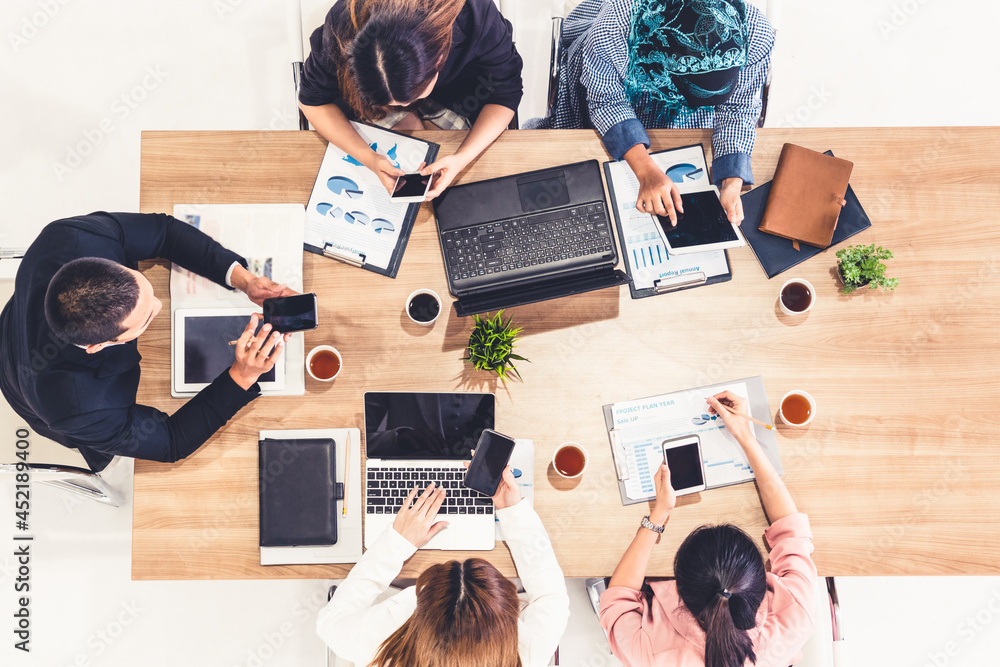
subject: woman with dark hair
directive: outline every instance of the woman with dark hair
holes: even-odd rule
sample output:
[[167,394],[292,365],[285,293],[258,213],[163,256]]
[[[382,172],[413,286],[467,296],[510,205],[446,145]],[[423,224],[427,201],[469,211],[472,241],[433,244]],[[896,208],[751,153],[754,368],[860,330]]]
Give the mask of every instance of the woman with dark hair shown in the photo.
[[425,175],[436,174],[428,198],[439,195],[460,171],[496,139],[511,122],[522,95],[522,61],[513,44],[511,24],[502,17],[492,0],[337,0],[323,23],[310,37],[311,53],[305,63],[299,98],[302,111],[319,134],[372,170],[391,193],[396,177],[403,173],[385,157],[374,152],[348,122],[356,120],[398,130],[417,130],[430,128],[471,130],[455,154],[441,158],[421,170]]
[[392,526],[366,551],[319,615],[316,631],[336,654],[360,667],[454,667],[472,665],[479,667],[540,667],[548,664],[565,629],[570,609],[564,578],[543,525],[531,506],[523,498],[509,466],[492,502],[528,599],[523,604],[514,585],[486,560],[475,558],[433,565],[420,574],[415,585],[381,602],[376,602],[415,551],[448,525],[435,519],[446,492],[429,485],[418,497],[416,486],[409,493]]
[[657,501],[613,574],[600,605],[600,621],[608,636],[614,655],[627,665],[686,667],[741,667],[749,663],[762,667],[786,667],[794,662],[813,630],[813,619],[817,602],[814,585],[817,572],[812,560],[812,537],[807,516],[798,512],[786,487],[757,442],[748,421],[721,407],[720,402],[746,414],[747,400],[727,391],[708,399],[712,412],[717,413],[743,449],[755,474],[764,510],[772,523],[764,534],[770,547],[771,572],[767,572],[759,548],[747,534],[733,525],[703,526],[692,532],[681,545],[674,560],[675,580],[643,580],[652,551],[676,501],[666,464],[656,474]]
[[556,100],[551,117],[526,123],[526,127],[551,128],[596,128],[613,160],[625,159],[641,184],[636,209],[669,217],[676,222],[675,208],[681,208],[679,190],[647,153],[650,143],[646,128],[713,128],[713,178],[730,221],[737,224],[744,218],[739,194],[744,183],[753,183],[750,161],[761,104],[761,90],[767,74],[774,37],[773,29],[757,8],[741,0],[584,0],[566,19],[563,30],[564,53]]

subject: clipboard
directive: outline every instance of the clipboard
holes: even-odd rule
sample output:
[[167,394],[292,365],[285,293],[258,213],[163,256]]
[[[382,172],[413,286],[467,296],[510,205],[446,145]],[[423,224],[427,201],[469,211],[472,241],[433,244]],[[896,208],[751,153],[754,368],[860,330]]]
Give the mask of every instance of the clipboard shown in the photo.
[[[723,274],[708,275],[703,271],[684,273],[670,278],[654,280],[653,288],[639,288],[635,287],[634,274],[638,268],[628,253],[625,234],[618,199],[613,183],[611,170],[612,160],[603,163],[605,177],[611,202],[620,249],[628,276],[634,279],[629,282],[631,298],[638,299],[732,280],[732,270],[727,251],[721,251],[725,254],[726,269]],[[700,147],[702,162],[706,163],[703,144],[694,144],[652,153],[655,156]]]
[[[352,249],[332,238],[324,239],[322,244],[303,242],[303,250],[395,279],[416,218],[420,209],[421,203],[410,203],[407,208],[399,229],[395,244],[389,261],[385,269],[368,263],[366,254]],[[425,152],[415,165],[422,161],[430,164],[435,160],[440,148],[438,144],[383,128],[371,128],[379,132],[402,137],[408,141],[417,142],[426,146]],[[322,178],[322,164],[316,180]],[[311,194],[309,205],[314,202]]]
[[[623,506],[647,502],[655,499],[655,494],[637,499],[629,497],[626,492],[625,482],[628,478],[629,455],[621,440],[619,432],[615,427],[613,416],[613,404],[603,405],[603,412],[615,469],[616,478]],[[692,391],[705,392],[707,396],[717,393],[718,388],[738,382],[745,383],[748,389],[751,412],[760,417],[767,416],[761,420],[774,426],[762,376],[751,377],[668,393],[653,397],[647,397],[640,400],[665,399],[676,394],[684,394]],[[750,422],[759,444],[779,474],[783,476],[783,469],[780,458],[775,432]],[[709,487],[716,488],[745,482],[733,482]],[[679,433],[664,434],[664,438],[685,434]]]

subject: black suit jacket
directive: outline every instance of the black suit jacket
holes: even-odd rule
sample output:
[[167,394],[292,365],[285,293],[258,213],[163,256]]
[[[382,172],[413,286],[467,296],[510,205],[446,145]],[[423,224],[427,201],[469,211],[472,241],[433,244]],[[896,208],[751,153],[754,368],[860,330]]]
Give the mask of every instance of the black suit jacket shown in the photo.
[[103,469],[115,454],[172,463],[192,453],[260,392],[256,384],[247,392],[235,383],[226,371],[171,416],[149,406],[136,405],[140,358],[135,341],[107,347],[94,355],[58,339],[49,327],[44,314],[44,297],[51,278],[63,264],[81,257],[107,258],[135,270],[140,260],[163,257],[224,286],[227,271],[234,261],[246,265],[243,259],[198,230],[165,214],[95,213],[49,223],[25,253],[15,279],[15,292],[0,315],[0,390],[11,406],[38,434],[80,451],[94,471]]

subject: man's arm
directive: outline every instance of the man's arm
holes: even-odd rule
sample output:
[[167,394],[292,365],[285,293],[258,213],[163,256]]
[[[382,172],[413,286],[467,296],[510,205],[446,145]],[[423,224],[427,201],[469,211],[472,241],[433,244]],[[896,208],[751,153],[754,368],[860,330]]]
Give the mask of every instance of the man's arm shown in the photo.
[[171,415],[149,406],[135,405],[78,415],[50,424],[51,429],[64,435],[73,444],[109,454],[168,463],[176,462],[192,454],[244,406],[260,395],[259,386],[253,385],[248,391],[237,385],[227,369],[209,385]]

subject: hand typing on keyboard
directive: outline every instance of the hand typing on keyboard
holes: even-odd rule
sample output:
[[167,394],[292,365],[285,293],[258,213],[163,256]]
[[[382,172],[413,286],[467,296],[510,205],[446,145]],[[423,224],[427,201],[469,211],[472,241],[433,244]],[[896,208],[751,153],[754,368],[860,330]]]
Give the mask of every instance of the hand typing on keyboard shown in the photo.
[[419,489],[415,486],[410,490],[398,512],[393,524],[395,530],[418,549],[449,525],[447,521],[435,521],[439,510],[444,502],[446,494],[443,488],[437,487],[432,481],[418,497],[417,494]]

